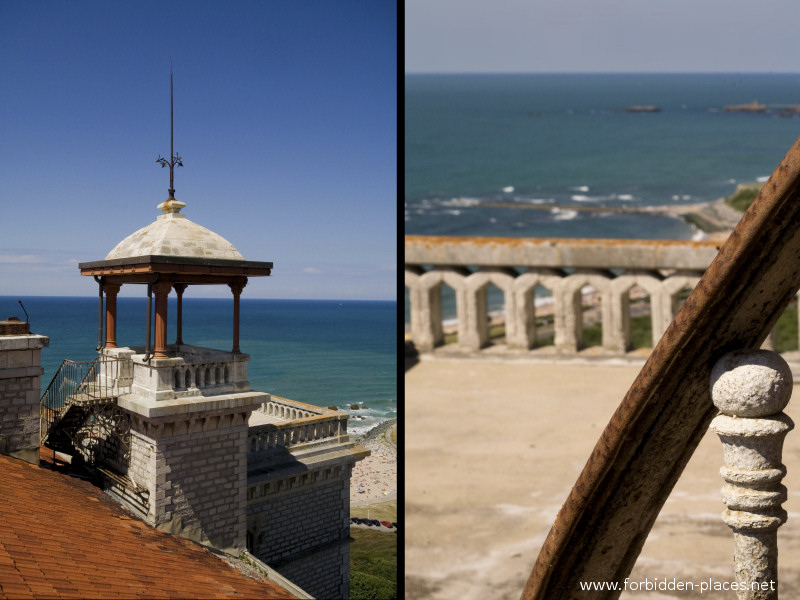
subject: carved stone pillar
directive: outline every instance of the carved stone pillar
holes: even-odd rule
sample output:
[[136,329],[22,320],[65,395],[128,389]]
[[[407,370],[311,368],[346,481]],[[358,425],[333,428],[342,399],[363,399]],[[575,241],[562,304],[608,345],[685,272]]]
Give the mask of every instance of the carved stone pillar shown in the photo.
[[157,359],[162,358],[168,358],[167,351],[167,308],[168,304],[167,299],[172,286],[171,282],[158,282],[153,285],[153,291],[155,298],[155,345],[153,358]]
[[117,295],[121,288],[120,284],[103,283],[103,289],[106,295],[106,327],[105,348],[117,348],[116,337],[117,298]]
[[713,402],[721,413],[711,423],[711,429],[718,434],[723,444],[724,456],[722,498],[727,507],[722,516],[725,523],[733,529],[736,546],[734,556],[738,600],[777,600],[777,530],[787,519],[786,511],[780,506],[787,498],[787,489],[780,483],[787,470],[781,461],[784,436],[794,427],[791,419],[781,411],[788,403],[793,384],[791,369],[777,353],[764,350],[742,350],[725,354],[712,369],[711,388]]

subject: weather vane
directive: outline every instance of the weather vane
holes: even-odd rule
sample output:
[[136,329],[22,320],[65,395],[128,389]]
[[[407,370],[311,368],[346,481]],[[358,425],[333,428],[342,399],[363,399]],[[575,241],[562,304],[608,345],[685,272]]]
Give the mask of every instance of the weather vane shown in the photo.
[[168,160],[160,155],[156,162],[161,164],[164,167],[169,167],[170,171],[170,178],[169,199],[174,199],[174,195],[175,191],[174,186],[174,166],[183,166],[181,157],[173,152],[173,85],[172,62],[170,60],[170,155],[172,157]]

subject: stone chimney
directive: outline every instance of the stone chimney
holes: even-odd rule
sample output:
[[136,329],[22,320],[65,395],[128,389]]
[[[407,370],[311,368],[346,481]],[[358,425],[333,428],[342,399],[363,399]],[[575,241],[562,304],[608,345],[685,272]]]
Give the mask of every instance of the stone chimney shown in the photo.
[[0,321],[0,452],[35,464],[39,464],[41,376],[43,372],[41,365],[41,348],[49,346],[49,337],[29,333],[29,324],[13,316],[4,321]]

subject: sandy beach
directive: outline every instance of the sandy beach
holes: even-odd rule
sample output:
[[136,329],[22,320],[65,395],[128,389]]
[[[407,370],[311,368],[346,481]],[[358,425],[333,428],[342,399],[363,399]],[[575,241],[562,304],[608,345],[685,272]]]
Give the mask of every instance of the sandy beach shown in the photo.
[[396,419],[382,423],[366,434],[359,443],[371,451],[371,455],[356,463],[353,469],[351,480],[350,498],[351,506],[362,506],[376,502],[397,499],[397,448],[390,440],[390,432],[396,425]]

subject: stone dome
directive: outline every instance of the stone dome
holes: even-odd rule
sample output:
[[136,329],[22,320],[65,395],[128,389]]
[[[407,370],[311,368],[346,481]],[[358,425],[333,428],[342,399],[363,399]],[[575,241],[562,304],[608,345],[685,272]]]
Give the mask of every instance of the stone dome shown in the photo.
[[162,213],[154,222],[128,236],[113,248],[106,256],[105,260],[120,259],[143,256],[172,256],[177,257],[243,261],[245,259],[234,246],[224,238],[204,227],[193,222],[179,212],[186,204],[171,198],[158,206]]

